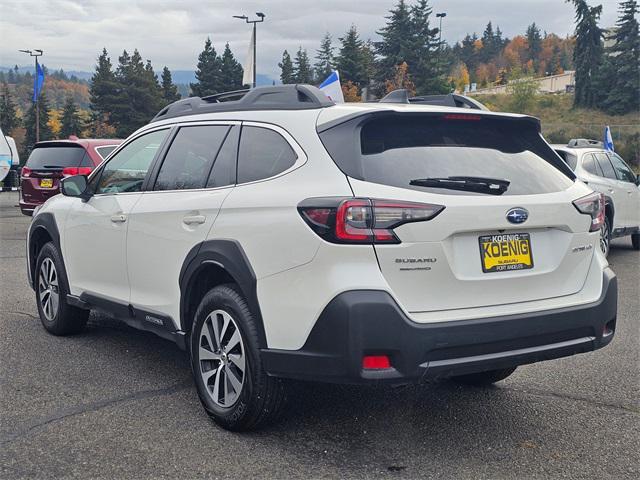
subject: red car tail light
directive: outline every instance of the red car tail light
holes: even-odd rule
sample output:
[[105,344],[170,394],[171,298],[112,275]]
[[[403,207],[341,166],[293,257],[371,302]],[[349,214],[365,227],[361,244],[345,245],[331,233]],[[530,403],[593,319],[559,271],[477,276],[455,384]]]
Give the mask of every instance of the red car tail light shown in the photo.
[[605,221],[605,206],[604,197],[601,193],[595,192],[572,202],[579,212],[583,214],[590,215],[592,219],[590,229],[591,232],[600,230]]
[[405,223],[431,220],[443,210],[445,206],[419,203],[387,200],[352,198],[312,198],[304,201],[297,207],[304,221],[320,236],[331,243],[366,244],[401,243],[393,229]]
[[90,167],[65,167],[62,171],[63,176],[85,175],[85,176],[90,174],[91,173],[93,169]]
[[30,177],[31,173],[31,169],[30,168],[25,166],[25,167],[22,168],[21,173],[21,177]]

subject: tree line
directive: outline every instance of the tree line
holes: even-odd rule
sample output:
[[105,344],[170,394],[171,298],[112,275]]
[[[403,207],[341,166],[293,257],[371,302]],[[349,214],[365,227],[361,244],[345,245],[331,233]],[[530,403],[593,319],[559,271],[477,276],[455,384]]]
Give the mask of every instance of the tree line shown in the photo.
[[[323,36],[313,58],[301,46],[283,52],[279,65],[281,82],[319,84],[334,70],[340,71],[346,101],[360,101],[365,87],[370,95],[379,97],[396,88],[407,88],[414,94],[433,94],[464,90],[465,85],[477,83],[479,87],[504,83],[518,75],[539,76],[556,74],[568,69],[576,70],[575,106],[601,109],[616,115],[639,110],[640,72],[637,0],[623,0],[619,7],[620,15],[614,31],[606,35],[598,24],[602,6],[589,6],[586,0],[568,0],[576,9],[576,35],[566,38],[544,32],[533,22],[523,34],[508,38],[489,21],[481,35],[472,32],[453,45],[441,42],[439,29],[432,25],[433,12],[428,0],[399,0],[386,17],[386,22],[377,32],[378,40],[363,39],[354,24],[336,41],[328,32]],[[136,48],[131,55],[124,50],[114,64],[105,48],[98,56],[93,77],[88,83],[69,76],[63,71],[48,72],[45,89],[40,98],[40,139],[65,138],[70,134],[101,137],[124,137],[149,121],[163,106],[181,98],[166,65],[158,75],[149,60],[145,60]],[[20,144],[32,145],[35,140],[35,108],[25,100],[25,112],[11,96],[30,98],[33,78],[30,73],[20,74],[17,68],[0,74],[0,125],[5,133],[13,133]],[[204,96],[242,88],[242,67],[235,58],[228,44],[218,53],[208,37],[197,60],[196,81],[189,85],[191,95]],[[88,108],[78,105],[78,98],[88,98]],[[58,108],[52,109],[48,97],[51,93]],[[55,82],[65,83],[65,90],[54,89]]]

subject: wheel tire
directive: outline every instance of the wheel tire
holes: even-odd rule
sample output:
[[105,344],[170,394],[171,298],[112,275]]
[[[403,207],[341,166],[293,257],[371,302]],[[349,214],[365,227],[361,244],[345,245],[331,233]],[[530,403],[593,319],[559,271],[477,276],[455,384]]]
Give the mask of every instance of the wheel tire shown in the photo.
[[605,257],[609,257],[608,256],[610,250],[611,234],[611,226],[609,218],[605,216],[605,220],[600,230],[600,235],[601,235],[599,243],[601,251],[602,251]]
[[487,386],[502,380],[510,376],[515,371],[517,367],[512,367],[512,368],[493,370],[465,375],[452,377],[453,381],[467,385],[482,386]]
[[636,233],[631,235],[632,246],[634,250],[640,250],[640,233]]
[[36,297],[38,310],[41,321],[45,329],[52,334],[61,336],[79,333],[85,327],[90,312],[67,304],[66,297],[68,293],[68,284],[61,256],[54,244],[50,242],[43,246],[36,261],[35,277]]
[[[266,375],[261,363],[258,331],[255,319],[243,296],[234,285],[221,285],[210,290],[203,298],[196,312],[190,340],[191,365],[200,400],[210,417],[222,428],[233,431],[244,431],[257,429],[277,419],[283,408],[285,400],[285,388],[282,380]],[[237,393],[238,382],[240,386]]]

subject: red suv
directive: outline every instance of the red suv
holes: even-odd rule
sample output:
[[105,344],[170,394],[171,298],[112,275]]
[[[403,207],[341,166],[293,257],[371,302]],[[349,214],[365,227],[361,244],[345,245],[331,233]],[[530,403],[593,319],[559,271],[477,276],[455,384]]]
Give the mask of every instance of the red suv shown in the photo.
[[51,197],[59,193],[59,181],[66,176],[82,174],[87,175],[123,141],[119,139],[70,139],[39,142],[34,147],[26,163],[21,172],[21,197],[19,203],[22,213],[26,215],[32,215],[35,208]]

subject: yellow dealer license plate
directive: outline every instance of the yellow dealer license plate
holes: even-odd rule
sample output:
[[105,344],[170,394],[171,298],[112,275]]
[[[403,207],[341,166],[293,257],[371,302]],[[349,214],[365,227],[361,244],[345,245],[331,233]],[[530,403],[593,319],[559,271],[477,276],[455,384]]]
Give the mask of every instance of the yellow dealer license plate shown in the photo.
[[479,237],[481,260],[483,272],[487,273],[520,270],[533,268],[533,261],[530,236],[528,233],[514,233],[508,234],[487,235]]
[[53,186],[53,179],[41,179],[40,182],[40,187],[45,188],[52,188]]

